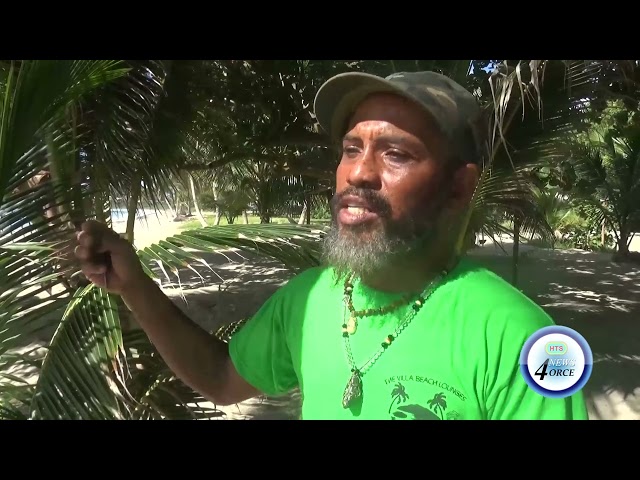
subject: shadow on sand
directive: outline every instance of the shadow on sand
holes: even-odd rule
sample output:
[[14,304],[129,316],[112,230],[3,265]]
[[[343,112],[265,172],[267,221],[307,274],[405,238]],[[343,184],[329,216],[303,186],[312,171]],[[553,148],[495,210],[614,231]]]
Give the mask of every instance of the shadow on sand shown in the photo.
[[[167,294],[184,313],[201,326],[211,332],[224,325],[253,315],[271,295],[293,275],[292,271],[286,269],[278,262],[242,252],[225,251],[224,255],[218,254],[203,254],[202,257],[211,268],[201,265],[196,266],[197,274],[187,269],[180,269],[180,280],[174,277],[169,284],[164,277],[162,286]],[[225,412],[225,416],[219,419],[286,420],[294,420],[300,418],[301,406],[300,393],[297,389],[281,397],[265,396],[250,399],[237,405],[216,408]],[[155,269],[156,274],[163,275],[159,269]]]

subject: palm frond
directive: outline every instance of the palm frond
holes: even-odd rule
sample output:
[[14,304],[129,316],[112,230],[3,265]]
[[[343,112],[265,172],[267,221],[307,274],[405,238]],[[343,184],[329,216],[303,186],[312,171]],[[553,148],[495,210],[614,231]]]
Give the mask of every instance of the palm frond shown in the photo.
[[470,227],[476,231],[480,231],[490,236],[508,232],[496,221],[491,221],[492,215],[497,215],[509,218],[519,218],[521,222],[521,229],[522,233],[536,234],[545,239],[553,238],[553,231],[547,220],[542,206],[538,200],[536,183],[530,172],[531,165],[521,165],[514,170],[508,167],[496,168],[488,170],[475,198],[472,217]]
[[223,251],[236,250],[279,261],[287,268],[295,272],[321,264],[321,241],[327,231],[323,227],[300,225],[278,224],[264,224],[256,225],[234,224],[201,228],[182,232],[138,251],[139,256],[148,274],[161,280],[152,270],[158,266],[167,281],[171,282],[170,272],[178,278],[180,268],[188,268],[194,271],[194,265],[200,264],[214,272],[211,266],[198,253],[217,253],[228,258]]
[[2,414],[11,418],[27,414],[26,401],[34,386],[18,383],[19,376],[11,373],[19,364],[34,365],[26,353],[18,353],[25,343],[33,342],[34,335],[52,327],[57,321],[56,312],[62,310],[69,294],[66,288],[54,290],[69,270],[57,261],[61,245],[57,237],[68,218],[64,215],[72,197],[69,182],[51,182],[51,151],[66,155],[75,148],[72,132],[63,120],[69,109],[111,81],[128,72],[119,61],[30,61],[12,62],[3,87],[4,95],[0,101],[0,187],[3,193],[0,199],[0,370],[5,381],[0,382],[0,395],[6,408]]
[[2,105],[2,115],[0,119],[0,191],[7,193],[7,187],[13,179],[16,165],[30,152],[38,148],[38,142],[42,142],[43,129],[59,116],[62,109],[108,82],[125,74],[127,70],[122,68],[122,63],[115,61],[68,61],[58,60],[32,61],[22,61],[19,67],[13,66],[9,76]]
[[31,407],[31,419],[122,419],[127,415],[123,412],[124,398],[118,383],[118,366],[122,349],[122,336],[117,305],[113,297],[100,289],[91,285],[77,291],[69,304],[61,322],[51,341],[48,354],[41,369]]
[[131,375],[127,381],[127,390],[135,401],[131,403],[129,419],[161,419],[165,418],[174,419],[214,419],[224,416],[223,412],[213,407],[207,405],[208,401],[199,394],[184,385],[168,367],[144,332],[139,330],[124,333],[124,345],[128,366]]

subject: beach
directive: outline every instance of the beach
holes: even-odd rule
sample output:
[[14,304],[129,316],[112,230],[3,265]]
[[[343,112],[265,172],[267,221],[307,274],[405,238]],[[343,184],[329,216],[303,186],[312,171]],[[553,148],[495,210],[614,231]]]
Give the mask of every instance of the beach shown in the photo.
[[[538,248],[524,243],[520,245],[518,287],[550,314],[556,323],[574,328],[586,338],[594,353],[594,368],[591,378],[584,389],[591,419],[640,419],[640,271],[636,265],[612,263],[611,254],[572,250],[555,250]],[[292,275],[277,262],[226,251],[225,255],[209,254],[204,258],[216,271],[204,279],[208,282],[219,283],[223,279],[222,286],[201,286],[201,279],[186,272],[180,282],[187,288],[179,291],[174,284],[166,288],[167,295],[194,321],[211,331],[221,325],[247,317],[259,309],[262,303]],[[295,391],[282,397],[260,397],[229,407],[221,408],[227,415],[221,419],[294,419],[299,417],[301,395]],[[470,257],[510,281],[512,264],[512,243],[510,237],[500,237],[498,245],[489,239],[483,246],[469,252]],[[136,243],[153,242],[179,229],[179,222],[166,223],[161,226],[136,230]],[[638,242],[631,247],[640,250]]]
[[[611,254],[587,252],[580,250],[549,250],[521,244],[519,260],[519,288],[549,313],[556,323],[574,328],[587,339],[594,353],[594,367],[592,375],[584,389],[591,419],[640,419],[640,271],[636,265],[612,263]],[[213,270],[199,269],[202,279],[186,268],[180,272],[180,285],[163,283],[162,287],[169,298],[195,322],[209,331],[215,331],[219,326],[251,316],[282,285],[291,277],[291,273],[276,262],[233,251],[210,253],[203,256]],[[297,419],[300,415],[300,395],[297,390],[281,397],[259,397],[228,407],[217,407],[226,414],[218,419]],[[489,240],[482,246],[470,251],[469,256],[507,280],[511,280],[512,244],[508,237],[503,237],[501,246]],[[137,220],[134,243],[140,249],[180,231],[181,222],[174,222],[170,214],[162,212]],[[124,233],[125,221],[114,221],[113,229]]]

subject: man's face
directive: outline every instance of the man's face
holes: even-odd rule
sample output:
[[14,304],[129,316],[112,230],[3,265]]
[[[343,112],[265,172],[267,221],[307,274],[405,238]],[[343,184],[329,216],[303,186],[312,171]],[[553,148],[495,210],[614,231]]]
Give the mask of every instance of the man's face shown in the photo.
[[401,97],[388,94],[376,94],[365,99],[357,109],[344,136],[342,156],[336,175],[336,193],[332,202],[334,227],[325,243],[325,257],[341,274],[350,271],[363,275],[379,269],[395,258],[420,248],[426,248],[438,233],[438,222],[443,216],[455,187],[453,173],[447,174],[447,146],[434,124],[419,108]]

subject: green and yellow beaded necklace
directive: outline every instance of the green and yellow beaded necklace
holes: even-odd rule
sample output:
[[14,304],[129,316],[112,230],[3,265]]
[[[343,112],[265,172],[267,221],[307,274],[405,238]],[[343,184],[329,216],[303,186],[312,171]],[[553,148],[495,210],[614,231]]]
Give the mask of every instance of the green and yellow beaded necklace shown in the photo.
[[[448,272],[445,270],[433,279],[421,294],[415,295],[405,295],[387,306],[374,309],[367,309],[359,311],[354,309],[352,296],[354,286],[352,282],[353,276],[349,277],[345,282],[344,289],[344,301],[345,307],[342,328],[342,332],[347,357],[351,370],[351,374],[343,395],[342,403],[344,408],[348,408],[362,396],[362,377],[409,324],[417,314],[436,287]],[[354,361],[349,340],[350,336],[356,334],[358,319],[363,317],[390,313],[413,300],[412,308],[391,334],[387,335],[376,352],[361,368],[357,367]],[[349,317],[347,321],[347,311]]]

